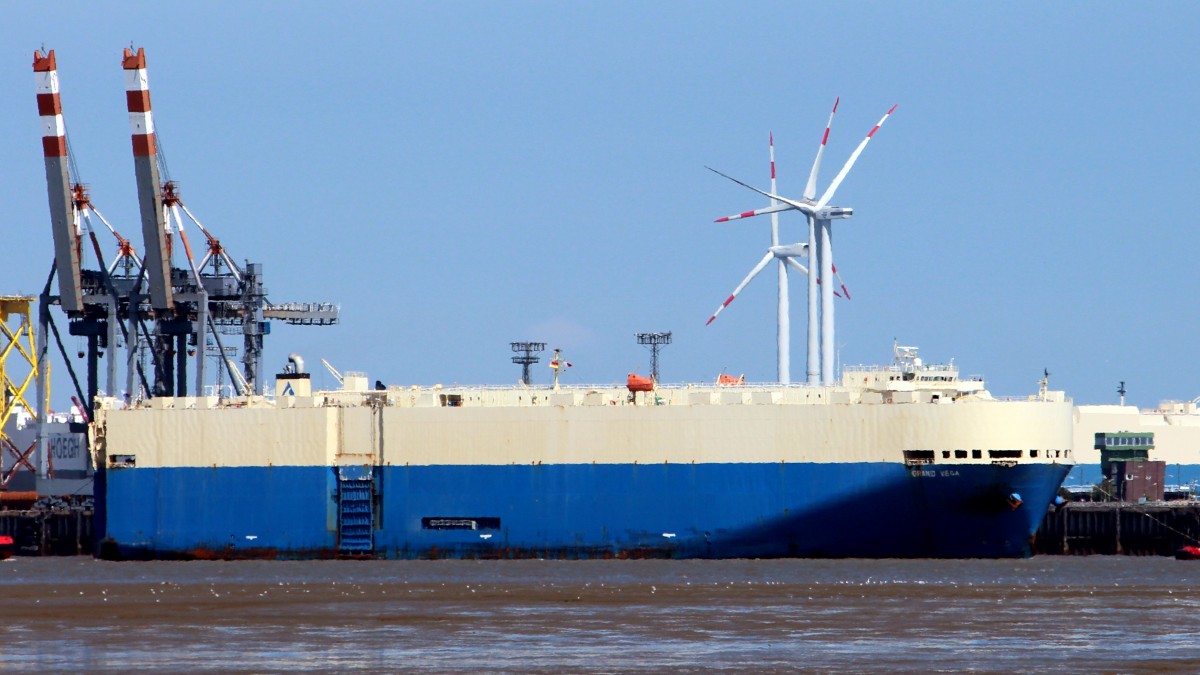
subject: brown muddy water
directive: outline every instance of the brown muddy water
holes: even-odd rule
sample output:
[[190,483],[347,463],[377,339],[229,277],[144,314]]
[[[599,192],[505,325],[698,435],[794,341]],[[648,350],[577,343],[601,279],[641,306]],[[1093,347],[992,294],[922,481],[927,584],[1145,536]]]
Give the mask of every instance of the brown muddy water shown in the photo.
[[0,562],[0,672],[81,672],[488,671],[537,672],[710,671],[913,672],[1200,672],[1200,563],[1163,558],[1055,556],[1013,561],[811,560],[759,561],[546,561],[106,562],[83,558],[22,558]]

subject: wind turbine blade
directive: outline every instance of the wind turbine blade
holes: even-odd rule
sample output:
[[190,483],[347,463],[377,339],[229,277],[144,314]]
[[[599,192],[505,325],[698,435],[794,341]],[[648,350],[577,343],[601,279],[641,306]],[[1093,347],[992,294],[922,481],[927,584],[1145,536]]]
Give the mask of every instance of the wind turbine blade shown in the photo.
[[775,185],[776,175],[774,151],[773,136],[773,130],[769,135],[769,146],[770,168],[770,175],[772,183],[772,191],[775,191]]
[[816,185],[819,169],[823,154],[825,150],[831,127],[840,100],[840,96],[835,99],[833,107],[813,165],[803,195],[807,199],[812,199],[815,197]]
[[[833,294],[835,296],[841,298],[843,297],[842,293],[834,289]],[[816,282],[818,285],[822,285],[822,279],[819,277],[817,277]],[[843,286],[843,291],[846,288]]]
[[769,198],[791,205],[791,207],[806,213],[812,209],[809,205],[782,197],[782,196],[758,189],[739,180],[710,167],[705,166],[705,168],[744,187]]
[[798,263],[793,259],[789,257],[783,259],[789,266],[795,269],[803,274],[807,276],[808,274],[808,269],[804,266]]
[[831,268],[833,273],[836,277],[840,286],[842,292],[847,300],[851,299],[850,294],[841,276],[836,267],[836,265],[832,265]]
[[746,277],[735,289],[727,299],[722,303],[708,320],[705,325],[711,324],[716,318],[736,297],[748,284],[749,282],[763,270],[775,256],[772,252],[768,251],[761,261],[754,267]]
[[819,210],[825,206],[831,199],[850,169],[873,136],[880,128],[897,107],[898,107],[898,103],[890,109],[872,129],[857,147],[825,192],[814,207],[814,210]]
[[769,207],[765,207],[761,209],[743,212],[738,214],[717,219],[713,222],[722,222],[771,213],[775,213],[783,211],[796,209],[791,204],[777,204]]
[[[773,138],[773,130],[769,136],[770,176],[770,191],[777,194],[775,156]],[[772,246],[778,245],[779,241],[779,225],[778,212],[772,212],[771,216],[771,240]],[[775,200],[772,200],[770,205],[775,206],[779,203]],[[786,269],[780,279],[781,284],[786,274]]]

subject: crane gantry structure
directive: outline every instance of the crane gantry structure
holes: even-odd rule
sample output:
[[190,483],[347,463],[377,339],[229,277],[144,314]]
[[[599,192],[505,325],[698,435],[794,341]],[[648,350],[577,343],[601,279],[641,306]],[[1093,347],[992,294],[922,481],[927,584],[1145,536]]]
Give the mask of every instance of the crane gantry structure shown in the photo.
[[[272,319],[295,325],[332,325],[338,322],[339,308],[331,303],[269,303],[260,262],[238,265],[211,230],[203,226],[184,203],[178,187],[166,173],[152,109],[144,48],[123,50],[122,58],[142,239],[141,253],[96,209],[71,160],[54,51],[35,51],[33,64],[42,134],[55,260],[40,300],[37,357],[44,360],[51,334],[71,367],[49,308],[57,304],[67,316],[69,334],[87,339],[87,394],[82,392],[72,371],[79,397],[89,410],[100,388],[98,365],[102,351],[107,356],[106,393],[116,396],[120,366],[116,349],[125,345],[125,395],[133,397],[204,395],[210,377],[204,367],[210,343],[239,395],[262,392],[261,362],[264,339]],[[108,265],[92,228],[94,215],[117,240],[117,255]],[[242,335],[242,367],[236,369],[220,335]],[[186,235],[185,222],[195,225],[205,238],[206,248],[196,257]],[[89,240],[96,259],[93,269],[85,254],[85,239]],[[152,373],[146,373],[138,349],[151,356]],[[45,368],[37,371],[39,391],[46,391]],[[188,371],[195,372],[189,388]],[[177,263],[178,247],[184,260]]]

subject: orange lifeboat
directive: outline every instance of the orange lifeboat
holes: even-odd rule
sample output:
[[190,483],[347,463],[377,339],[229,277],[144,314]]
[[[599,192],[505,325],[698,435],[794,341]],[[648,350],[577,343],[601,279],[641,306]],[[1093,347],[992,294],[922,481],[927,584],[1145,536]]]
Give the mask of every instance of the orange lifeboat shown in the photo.
[[738,377],[736,377],[722,373],[717,377],[717,384],[721,386],[728,386],[743,385],[745,382],[744,374]]
[[654,383],[651,378],[640,376],[632,373],[628,375],[627,384],[629,392],[646,392],[653,391],[654,387]]

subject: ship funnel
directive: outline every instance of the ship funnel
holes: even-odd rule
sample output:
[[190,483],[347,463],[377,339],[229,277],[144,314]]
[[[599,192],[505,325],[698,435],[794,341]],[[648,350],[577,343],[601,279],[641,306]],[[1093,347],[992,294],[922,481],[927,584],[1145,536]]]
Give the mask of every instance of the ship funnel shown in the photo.
[[288,356],[288,362],[283,372],[276,376],[276,396],[280,398],[288,396],[295,397],[311,397],[311,376],[304,372],[304,360],[299,354],[293,353]]

